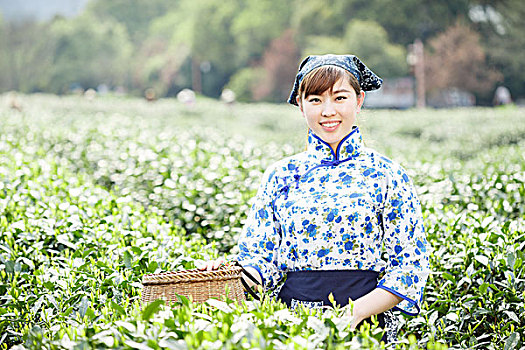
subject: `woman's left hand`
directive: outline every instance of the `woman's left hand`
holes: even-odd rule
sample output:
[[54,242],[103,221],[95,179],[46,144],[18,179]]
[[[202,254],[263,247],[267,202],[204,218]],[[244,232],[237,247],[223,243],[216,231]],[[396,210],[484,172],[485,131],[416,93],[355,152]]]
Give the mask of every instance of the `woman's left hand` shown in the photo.
[[379,314],[394,307],[403,299],[398,296],[393,294],[392,293],[381,288],[377,288],[367,294],[357,299],[353,303],[352,314],[353,318],[351,324],[351,329],[354,331],[359,323],[370,316]]
[[357,327],[361,322],[364,318],[362,318],[356,315],[355,310],[354,310],[350,313],[352,313],[352,317],[350,325],[350,329],[351,331],[355,331]]

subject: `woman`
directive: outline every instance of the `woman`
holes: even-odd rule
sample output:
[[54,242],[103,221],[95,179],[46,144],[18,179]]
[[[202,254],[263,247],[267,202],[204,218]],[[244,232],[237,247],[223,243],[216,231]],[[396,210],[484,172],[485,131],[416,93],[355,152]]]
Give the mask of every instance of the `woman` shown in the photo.
[[301,64],[288,102],[299,107],[309,128],[307,150],[277,162],[266,170],[239,243],[238,262],[263,285],[265,290],[272,290],[276,297],[293,309],[300,304],[310,307],[332,306],[327,295],[332,294],[338,304],[343,306],[353,301],[353,328],[374,314],[387,329],[387,340],[393,340],[396,327],[392,323],[395,318],[386,316],[385,312],[393,308],[411,315],[418,315],[429,268],[421,208],[414,189],[403,167],[363,145],[359,129],[354,124],[363,104],[366,91],[378,89],[383,82],[354,55],[308,56]]

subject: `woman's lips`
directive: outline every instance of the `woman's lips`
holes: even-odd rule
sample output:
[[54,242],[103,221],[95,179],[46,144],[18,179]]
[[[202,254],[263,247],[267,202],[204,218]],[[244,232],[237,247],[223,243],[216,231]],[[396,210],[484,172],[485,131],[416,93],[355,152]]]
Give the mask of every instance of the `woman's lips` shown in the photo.
[[332,121],[328,122],[329,121],[321,123],[320,123],[324,131],[331,132],[337,129],[337,128],[341,123],[341,121]]

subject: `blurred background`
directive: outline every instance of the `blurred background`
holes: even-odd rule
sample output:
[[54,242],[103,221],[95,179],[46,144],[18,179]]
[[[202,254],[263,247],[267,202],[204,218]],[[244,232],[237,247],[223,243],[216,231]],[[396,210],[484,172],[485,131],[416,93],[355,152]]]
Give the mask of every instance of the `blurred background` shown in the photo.
[[382,89],[368,93],[358,123],[366,145],[403,165],[416,187],[425,220],[432,270],[419,317],[402,319],[399,348],[422,349],[523,349],[525,270],[525,115],[525,0],[5,0],[0,0],[0,349],[142,348],[299,348],[320,338],[325,344],[366,345],[367,341],[320,320],[323,330],[310,326],[310,314],[296,315],[305,327],[287,322],[268,327],[278,308],[267,302],[251,311],[212,311],[212,304],[201,309],[175,308],[170,323],[140,302],[142,275],[196,267],[194,262],[235,255],[239,238],[265,170],[276,161],[305,150],[308,128],[298,108],[285,104],[300,61],[309,54],[354,53],[385,80]]
[[225,97],[244,102],[285,102],[299,63],[307,54],[354,53],[385,80],[384,88],[368,96],[367,103],[369,107],[408,108],[417,105],[439,107],[525,103],[525,35],[525,2],[521,0],[455,0],[435,1],[413,0],[305,0],[301,1],[263,0],[114,0],[110,1],[96,0],[0,0],[0,93],[10,91],[62,94],[83,93],[89,89],[100,95],[108,94],[142,96],[152,99],[175,96],[185,88],[207,97]]

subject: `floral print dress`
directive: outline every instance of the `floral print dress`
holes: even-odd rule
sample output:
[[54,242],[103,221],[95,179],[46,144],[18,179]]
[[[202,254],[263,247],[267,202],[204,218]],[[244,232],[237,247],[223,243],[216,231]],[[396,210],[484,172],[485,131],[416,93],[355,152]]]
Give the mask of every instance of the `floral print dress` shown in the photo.
[[375,151],[364,146],[359,128],[355,128],[341,141],[335,153],[328,144],[310,131],[307,150],[277,162],[267,169],[253,204],[239,242],[239,253],[237,260],[244,266],[251,266],[259,272],[266,290],[275,290],[288,272],[310,270],[369,270],[381,273],[376,287],[384,289],[404,299],[394,308],[413,316],[419,313],[424,288],[429,271],[428,249],[419,200],[405,170],[399,165]]

